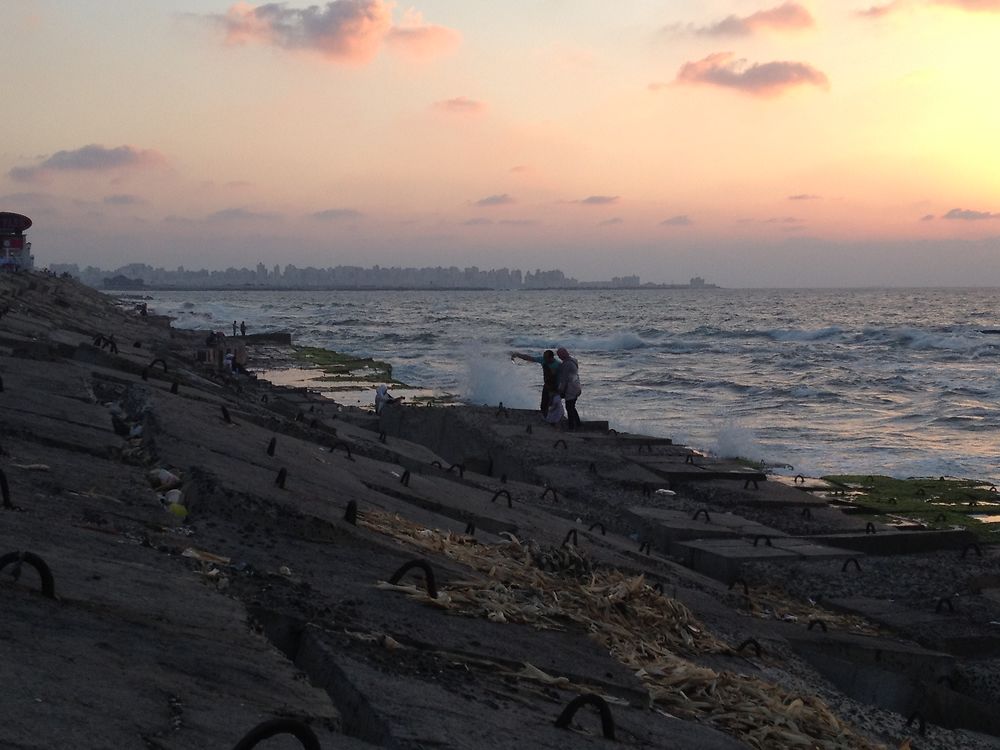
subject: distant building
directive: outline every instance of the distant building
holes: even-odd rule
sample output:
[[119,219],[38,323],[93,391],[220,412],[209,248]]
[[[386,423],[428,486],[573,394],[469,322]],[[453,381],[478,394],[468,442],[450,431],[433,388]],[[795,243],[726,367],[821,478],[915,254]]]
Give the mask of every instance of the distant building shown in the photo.
[[31,243],[27,241],[24,232],[33,225],[31,219],[20,214],[7,212],[0,212],[0,270],[19,270],[32,268],[34,264],[34,259],[30,252],[31,248]]
[[689,285],[694,288],[702,288],[706,286],[706,283],[703,277],[694,277],[689,280]]

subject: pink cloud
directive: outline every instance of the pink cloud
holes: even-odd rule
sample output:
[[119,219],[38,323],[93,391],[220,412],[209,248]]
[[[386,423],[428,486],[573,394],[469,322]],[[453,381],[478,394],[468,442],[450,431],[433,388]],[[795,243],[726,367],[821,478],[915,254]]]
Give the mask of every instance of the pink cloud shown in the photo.
[[469,116],[483,113],[486,109],[486,104],[481,101],[470,99],[464,96],[460,96],[451,99],[438,101],[433,104],[434,109],[448,114],[463,115]]
[[934,0],[933,4],[945,6],[949,6],[972,12],[1000,12],[1000,0]]
[[757,96],[776,96],[796,86],[811,85],[826,89],[830,85],[825,74],[807,64],[798,62],[778,61],[760,64],[747,65],[746,60],[736,60],[732,52],[723,52],[710,55],[702,60],[684,64],[678,74],[676,82],[699,85],[704,84],[736,89]]
[[362,65],[371,61],[385,44],[411,60],[422,60],[454,49],[462,38],[457,31],[442,26],[425,23],[418,13],[410,11],[399,26],[393,26],[392,15],[393,3],[386,0],[332,0],[321,6],[314,5],[303,9],[290,8],[284,3],[268,3],[256,6],[242,1],[230,7],[226,14],[210,17],[225,30],[226,42],[233,44],[258,43],[291,50],[301,50],[317,53],[334,62],[356,65]]
[[140,149],[127,145],[114,148],[109,148],[96,144],[91,144],[77,149],[59,151],[44,159],[36,165],[28,167],[15,167],[8,172],[9,176],[19,181],[31,181],[58,172],[101,172],[125,169],[155,167],[165,164],[166,160],[159,152],[149,149]]
[[457,31],[440,25],[426,24],[420,14],[411,10],[405,16],[402,24],[393,27],[387,32],[386,43],[391,49],[407,59],[421,61],[454,51],[461,43],[461,34]]
[[815,23],[813,17],[805,7],[795,2],[787,2],[779,6],[743,17],[732,15],[713,25],[698,29],[698,33],[706,35],[731,35],[744,36],[768,29],[783,31],[796,31],[813,27]]

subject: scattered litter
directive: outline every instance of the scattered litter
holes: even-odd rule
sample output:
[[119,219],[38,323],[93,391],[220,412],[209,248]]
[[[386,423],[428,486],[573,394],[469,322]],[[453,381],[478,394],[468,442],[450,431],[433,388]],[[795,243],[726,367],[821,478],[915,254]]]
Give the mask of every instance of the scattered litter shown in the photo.
[[293,574],[291,570],[288,566],[283,565],[279,567],[278,571],[282,576],[289,577]]
[[222,556],[194,548],[187,548],[182,552],[182,556],[194,559],[203,562],[208,562],[223,565],[229,565],[231,559],[227,557]]
[[670,496],[676,496],[676,492],[668,489],[656,489],[655,494]]
[[34,464],[20,464],[14,463],[10,466],[21,469],[29,471],[49,471],[50,469],[49,465],[36,463]]

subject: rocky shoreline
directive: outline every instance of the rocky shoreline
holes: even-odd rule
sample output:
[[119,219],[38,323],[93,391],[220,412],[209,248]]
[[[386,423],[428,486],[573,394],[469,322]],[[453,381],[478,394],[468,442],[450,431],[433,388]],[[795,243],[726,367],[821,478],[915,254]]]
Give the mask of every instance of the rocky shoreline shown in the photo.
[[[874,517],[846,515],[808,487],[776,482],[746,466],[708,459],[667,441],[620,433],[596,423],[572,435],[550,431],[533,412],[487,407],[395,406],[378,418],[368,409],[252,377],[232,378],[197,363],[205,334],[171,329],[167,320],[126,308],[68,279],[18,273],[0,280],[0,442],[5,509],[0,514],[0,576],[5,639],[0,746],[18,749],[66,746],[142,748],[232,747],[257,724],[280,717],[315,735],[323,748],[611,746],[636,747],[695,748],[999,748],[1000,549],[958,529],[898,530]],[[582,694],[602,710],[585,705],[564,729],[555,725],[564,708]],[[275,738],[268,747],[297,747],[296,740]],[[414,560],[420,563],[393,582],[393,574]]]

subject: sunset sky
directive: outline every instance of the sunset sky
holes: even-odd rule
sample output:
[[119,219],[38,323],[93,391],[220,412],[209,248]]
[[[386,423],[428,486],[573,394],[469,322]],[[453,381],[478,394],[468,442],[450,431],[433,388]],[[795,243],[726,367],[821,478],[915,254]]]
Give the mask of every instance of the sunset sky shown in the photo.
[[801,0],[619,0],[418,0],[414,5],[376,0],[264,4],[207,0],[2,0],[3,137],[0,143],[0,210],[29,214],[35,224],[29,234],[38,262],[115,267],[131,261],[192,268],[255,265],[444,265],[560,269],[585,281],[638,272],[647,281],[684,281],[696,274],[725,286],[1000,285],[1000,0]]

